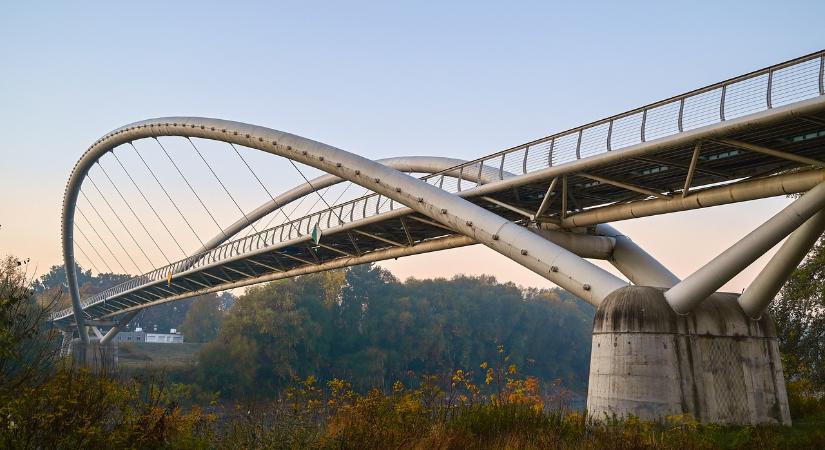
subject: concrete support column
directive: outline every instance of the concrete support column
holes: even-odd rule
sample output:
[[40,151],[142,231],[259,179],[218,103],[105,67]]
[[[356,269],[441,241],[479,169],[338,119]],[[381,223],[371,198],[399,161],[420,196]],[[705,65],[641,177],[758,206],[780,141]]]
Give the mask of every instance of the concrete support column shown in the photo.
[[804,258],[825,230],[825,210],[822,210],[809,219],[805,223],[792,233],[786,241],[739,298],[739,302],[746,314],[754,318],[758,318],[778,293],[788,278]]
[[595,418],[633,415],[646,420],[661,420],[671,415],[689,413],[703,423],[742,424],[776,423],[789,425],[791,421],[775,329],[772,320],[765,315],[758,320],[751,320],[740,308],[735,294],[714,293],[686,316],[675,313],[666,301],[661,288],[630,286],[614,291],[598,308],[594,322],[587,405],[589,413]]
[[71,348],[70,353],[73,357],[75,363],[99,371],[105,371],[113,369],[117,366],[118,358],[118,347],[116,341],[111,341],[102,345],[99,339],[90,337],[88,343],[84,343],[81,339],[74,339],[71,344]]

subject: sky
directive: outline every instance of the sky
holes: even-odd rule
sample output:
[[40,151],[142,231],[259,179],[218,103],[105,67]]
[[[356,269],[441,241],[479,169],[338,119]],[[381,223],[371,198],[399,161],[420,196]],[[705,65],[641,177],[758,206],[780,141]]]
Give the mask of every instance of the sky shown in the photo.
[[[247,122],[294,133],[375,159],[403,155],[443,155],[471,159],[810,52],[825,48],[824,1],[743,2],[311,2],[78,2],[6,2],[0,15],[0,253],[30,258],[40,273],[61,261],[60,216],[64,187],[74,163],[89,145],[111,129],[145,118],[178,115],[215,117]],[[774,199],[614,223],[681,277],[687,276],[788,204],[788,198]],[[401,278],[485,273],[526,286],[548,287],[551,283],[486,248],[479,246],[389,261],[383,264]],[[745,288],[767,258],[763,258],[724,287],[735,292]],[[294,185],[300,180],[295,173],[274,173],[275,184]]]

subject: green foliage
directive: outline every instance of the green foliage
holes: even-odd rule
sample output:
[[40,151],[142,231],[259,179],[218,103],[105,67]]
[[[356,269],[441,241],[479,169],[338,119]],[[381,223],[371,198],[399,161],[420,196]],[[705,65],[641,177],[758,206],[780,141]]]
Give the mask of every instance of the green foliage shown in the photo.
[[[256,394],[253,384],[269,376],[276,380],[260,388],[285,394],[274,399],[228,404],[194,384],[169,383],[164,376],[127,377],[121,374],[85,371],[63,364],[54,367],[48,357],[30,358],[35,342],[50,342],[44,323],[46,309],[33,300],[24,273],[14,258],[6,258],[0,266],[0,317],[3,325],[0,351],[0,448],[162,448],[166,449],[303,448],[369,449],[374,448],[523,448],[616,449],[825,448],[825,403],[811,383],[802,379],[789,383],[789,397],[796,424],[793,428],[773,426],[745,427],[700,426],[690,415],[673,416],[658,424],[630,418],[595,421],[582,414],[547,408],[557,401],[531,372],[542,366],[500,344],[476,351],[484,357],[477,373],[452,365],[446,377],[423,375],[407,385],[397,380],[389,389],[371,389],[360,395],[351,383],[333,377],[323,384],[314,376],[294,378],[301,371],[333,370],[337,363],[322,360],[342,348],[345,355],[391,355],[392,346],[427,338],[439,350],[402,348],[393,351],[410,351],[452,364],[460,359],[439,353],[458,350],[440,339],[466,339],[489,335],[492,341],[521,343],[523,353],[531,348],[517,332],[503,328],[532,324],[523,314],[556,313],[555,309],[527,308],[535,302],[566,306],[554,320],[580,320],[587,310],[538,291],[512,292],[513,286],[499,285],[487,278],[460,278],[449,281],[399,283],[382,271],[368,267],[350,277],[341,272],[306,277],[295,283],[275,283],[250,290],[232,311],[213,346],[228,353],[204,352],[202,363],[221,370],[210,375],[245,394]],[[463,304],[445,317],[437,315],[448,307],[452,295],[481,309],[477,312]],[[485,335],[458,319],[463,315],[486,320]],[[424,299],[410,296],[407,285],[423,288],[430,290]],[[349,330],[354,337],[323,336],[327,330]],[[421,322],[432,336],[406,334]],[[512,316],[494,317],[505,312],[506,307],[527,309]],[[394,332],[382,335],[376,327],[397,323]],[[502,296],[515,304],[503,305],[490,297]],[[383,367],[392,365],[394,356],[384,356]],[[231,377],[241,377],[240,384],[231,384]],[[481,378],[487,392],[473,380]],[[428,313],[423,322],[415,315]],[[222,356],[232,364],[219,364]]]
[[[512,284],[497,283],[493,277],[457,277],[451,280],[408,280],[403,283],[378,266],[366,265],[346,270],[309,275],[250,288],[229,312],[216,339],[203,349],[198,370],[200,382],[208,388],[236,397],[274,395],[294,378],[315,375],[324,380],[339,378],[354,380],[356,389],[365,392],[374,387],[388,388],[394,380],[403,379],[411,373],[450,373],[456,367],[471,367],[478,361],[496,361],[498,344],[508,347],[511,360],[527,374],[547,380],[560,379],[583,390],[589,361],[592,308],[557,290],[522,290]],[[475,373],[477,383],[484,374]]]
[[[52,303],[54,308],[60,309],[70,307],[71,303],[68,291],[65,267],[61,265],[53,265],[49,271],[30,284],[36,297],[41,299],[41,303]],[[125,274],[106,273],[92,274],[91,270],[84,270],[81,266],[76,264],[75,268],[80,292],[82,297],[89,296],[129,280],[130,276]]]
[[822,343],[825,338],[825,239],[820,239],[804,261],[793,273],[776,300],[771,304],[770,313],[776,324],[786,377],[790,379],[808,379],[814,389],[825,390],[825,354]]
[[186,342],[194,342],[203,343],[211,341],[217,336],[223,321],[224,313],[221,309],[220,300],[216,294],[208,294],[196,298],[189,307],[184,320],[180,326],[180,330],[184,335]]
[[25,271],[27,262],[7,255],[0,262],[0,396],[4,393],[14,393],[23,384],[39,379],[50,371],[56,337],[56,330],[43,330],[50,303],[43,305],[34,300]]

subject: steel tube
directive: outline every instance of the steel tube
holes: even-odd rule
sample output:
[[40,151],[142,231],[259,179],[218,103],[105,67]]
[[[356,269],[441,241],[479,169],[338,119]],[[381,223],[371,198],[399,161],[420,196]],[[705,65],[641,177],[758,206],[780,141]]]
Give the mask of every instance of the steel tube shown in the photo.
[[785,242],[739,298],[738,300],[744,311],[752,318],[759,319],[763,312],[778,293],[788,278],[804,258],[825,230],[825,210],[821,210],[808,220],[789,236]]
[[715,292],[727,282],[815,214],[825,207],[825,183],[821,183],[798,199],[691,275],[665,292],[665,297],[670,305],[677,313],[684,314],[688,313],[711,294]]
[[680,279],[656,259],[620,231],[608,224],[601,224],[596,227],[596,232],[600,235],[612,238],[615,242],[610,257],[606,259],[613,265],[634,284],[640,286],[648,286],[669,288],[680,282]]
[[613,205],[573,214],[562,221],[561,225],[566,228],[582,227],[630,219],[709,207],[783,195],[794,194],[807,191],[825,180],[825,170],[811,170],[740,182],[734,184],[693,191],[686,197],[677,196],[669,199],[655,199],[624,204]]
[[[217,119],[177,117],[146,120],[117,129],[97,141],[83,156],[73,172],[64,201],[64,208],[73,212],[81,182],[90,165],[102,155],[118,145],[141,138],[164,136],[196,137],[223,141],[258,149],[302,163],[353,182],[400,203],[486,245],[591,303],[596,305],[612,291],[626,285],[621,279],[568,251],[481,207],[418,179],[355,154],[295,135],[259,126]],[[72,249],[63,254],[69,262],[74,262]],[[63,220],[64,233],[70,231],[72,222]],[[81,311],[78,299],[74,314],[79,315]]]
[[542,228],[535,229],[529,228],[535,233],[552,242],[583,258],[587,258],[605,260],[609,260],[614,252],[616,241],[612,236],[597,236],[579,233]]

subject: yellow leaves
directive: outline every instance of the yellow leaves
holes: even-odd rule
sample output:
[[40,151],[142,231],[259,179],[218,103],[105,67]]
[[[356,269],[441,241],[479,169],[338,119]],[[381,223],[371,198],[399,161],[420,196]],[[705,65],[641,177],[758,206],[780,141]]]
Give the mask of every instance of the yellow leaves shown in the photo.
[[508,367],[507,372],[512,375],[516,374],[517,370],[517,366],[514,364],[512,364]]
[[675,428],[678,428],[685,431],[696,431],[699,427],[699,423],[691,414],[687,413],[682,413],[684,414],[670,415],[666,416],[666,420],[669,424]]
[[483,362],[480,366],[481,369],[485,369],[485,371],[488,367],[488,363],[486,362],[487,361]]
[[396,380],[393,384],[392,391],[393,389],[393,393],[398,394],[404,391],[405,387],[403,383],[399,380]]
[[525,381],[525,388],[529,393],[537,395],[540,391],[539,380],[537,377],[528,377]]

